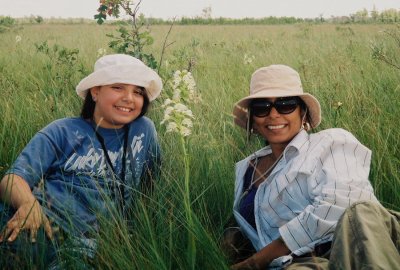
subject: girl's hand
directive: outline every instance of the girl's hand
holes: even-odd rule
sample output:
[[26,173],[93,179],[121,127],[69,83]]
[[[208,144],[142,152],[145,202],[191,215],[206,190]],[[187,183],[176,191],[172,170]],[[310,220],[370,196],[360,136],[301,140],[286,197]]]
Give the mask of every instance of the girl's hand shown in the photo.
[[2,242],[6,237],[8,242],[13,242],[17,237],[22,230],[26,230],[29,231],[32,242],[36,242],[37,233],[40,227],[43,225],[47,236],[52,240],[52,232],[49,220],[45,215],[39,203],[35,199],[33,202],[25,203],[20,206],[17,210],[13,217],[7,222],[7,224],[0,234],[0,242]]

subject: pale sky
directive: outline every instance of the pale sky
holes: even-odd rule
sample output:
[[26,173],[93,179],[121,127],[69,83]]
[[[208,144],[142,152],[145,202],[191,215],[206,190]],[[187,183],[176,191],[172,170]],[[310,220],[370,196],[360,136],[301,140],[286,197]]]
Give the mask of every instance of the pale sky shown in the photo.
[[[183,16],[188,17],[193,17],[202,15],[202,10],[207,7],[211,7],[211,16],[214,18],[218,17],[235,18],[253,17],[255,18],[273,16],[279,17],[284,16],[292,16],[302,18],[315,18],[321,15],[326,18],[332,16],[346,16],[356,12],[365,8],[370,12],[374,7],[379,11],[391,8],[400,9],[400,0],[243,0],[143,0],[140,6],[139,13],[143,13],[147,17],[153,17],[167,19],[175,17],[179,18]],[[99,5],[99,0],[0,0],[0,15],[4,16],[21,17],[33,15],[37,16],[39,15],[45,18],[55,17],[68,18],[93,18]]]

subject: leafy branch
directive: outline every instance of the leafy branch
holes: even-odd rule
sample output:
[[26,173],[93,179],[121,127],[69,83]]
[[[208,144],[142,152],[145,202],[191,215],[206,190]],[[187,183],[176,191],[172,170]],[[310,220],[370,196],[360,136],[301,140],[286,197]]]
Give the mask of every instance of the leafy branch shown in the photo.
[[130,17],[131,30],[122,26],[116,31],[120,34],[116,36],[112,34],[106,35],[114,40],[109,42],[109,47],[118,53],[124,53],[135,57],[141,60],[153,69],[157,68],[158,64],[153,54],[145,52],[146,47],[153,44],[154,40],[150,34],[149,29],[144,29],[145,25],[145,20],[144,15],[138,15],[139,7],[142,1],[140,0],[135,4],[128,0],[101,0],[99,9],[98,10],[99,13],[94,16],[98,24],[102,24],[106,20],[107,16],[110,16],[118,18],[120,15],[120,8]]

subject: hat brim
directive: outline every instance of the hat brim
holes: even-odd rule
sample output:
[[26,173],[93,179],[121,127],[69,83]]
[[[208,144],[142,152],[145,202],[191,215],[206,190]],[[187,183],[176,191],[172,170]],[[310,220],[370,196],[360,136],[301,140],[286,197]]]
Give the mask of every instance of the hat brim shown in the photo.
[[118,83],[129,84],[144,87],[151,101],[158,97],[162,88],[162,80],[156,72],[150,68],[144,65],[135,65],[129,64],[127,65],[116,65],[95,71],[80,81],[76,88],[76,91],[79,96],[84,99],[86,97],[88,90],[96,86],[108,85]]
[[283,90],[276,90],[274,91],[260,91],[254,94],[249,96],[242,99],[236,103],[233,110],[234,120],[235,124],[243,128],[247,129],[248,117],[248,107],[251,101],[251,100],[261,98],[274,98],[281,97],[298,96],[303,100],[307,107],[311,120],[310,124],[311,128],[316,128],[320,124],[321,120],[321,109],[320,104],[316,98],[312,95],[307,93],[295,94],[291,91]]

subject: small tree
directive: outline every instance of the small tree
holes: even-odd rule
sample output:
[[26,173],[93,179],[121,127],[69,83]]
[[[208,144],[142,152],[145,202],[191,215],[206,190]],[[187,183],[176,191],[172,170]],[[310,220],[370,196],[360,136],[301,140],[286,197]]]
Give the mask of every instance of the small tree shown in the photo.
[[365,9],[356,12],[355,14],[355,18],[356,22],[366,22],[368,18],[368,11],[364,8]]
[[393,8],[389,9],[387,9],[381,12],[381,20],[384,22],[390,23],[397,22],[400,20],[400,12]]
[[38,24],[42,23],[44,19],[42,19],[44,18],[40,16],[36,16],[35,19],[36,23],[38,23]]
[[5,32],[9,30],[16,25],[16,20],[11,17],[7,16],[6,17],[0,16],[0,33]]
[[211,6],[203,8],[202,13],[202,18],[207,19],[211,19],[212,11]]
[[376,22],[378,20],[379,14],[379,13],[376,9],[376,8],[374,4],[373,9],[370,13],[370,15],[373,21]]
[[118,18],[120,15],[120,9],[124,10],[125,12],[130,18],[131,29],[128,29],[122,26],[117,30],[119,32],[119,36],[115,36],[111,34],[106,35],[114,40],[109,42],[109,47],[115,50],[116,52],[131,55],[141,60],[151,68],[156,69],[158,65],[153,54],[144,52],[145,47],[151,45],[154,41],[150,34],[149,30],[144,28],[145,24],[144,15],[137,16],[141,0],[139,0],[137,4],[135,4],[128,0],[101,0],[98,10],[99,13],[94,16],[98,24],[102,24],[106,20],[107,16]]

